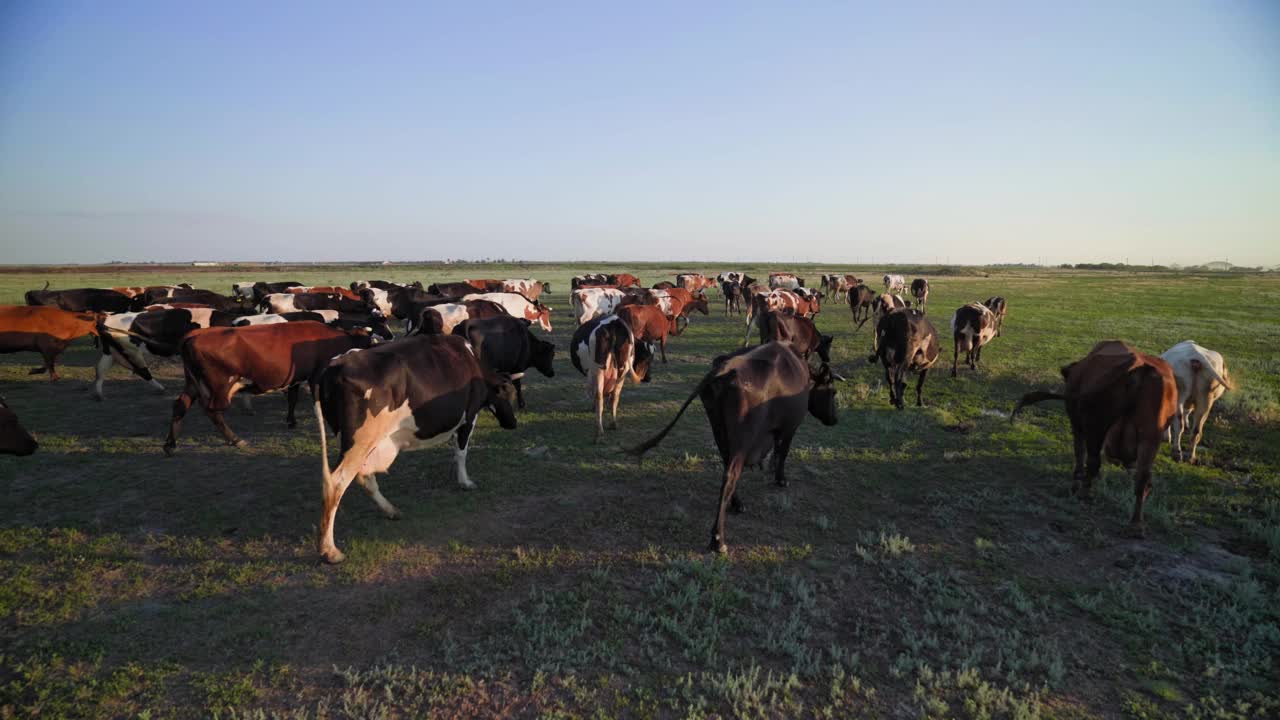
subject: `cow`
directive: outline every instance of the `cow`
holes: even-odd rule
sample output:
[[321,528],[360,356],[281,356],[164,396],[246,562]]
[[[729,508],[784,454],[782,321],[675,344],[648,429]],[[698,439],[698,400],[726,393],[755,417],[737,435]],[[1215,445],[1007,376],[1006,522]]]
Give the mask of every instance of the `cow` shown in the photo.
[[721,292],[724,300],[726,316],[736,313],[742,313],[742,285],[737,281],[731,281],[727,280],[721,282]]
[[802,296],[796,292],[784,289],[776,289],[764,294],[757,294],[752,296],[751,304],[748,310],[746,332],[743,343],[744,348],[749,341],[752,328],[758,324],[758,319],[761,314],[771,311],[788,311],[804,317],[811,318],[817,313],[817,308],[820,300],[814,297]]
[[260,304],[267,295],[286,292],[289,288],[302,286],[302,283],[291,281],[283,281],[270,283],[264,282],[256,282],[251,285],[251,290],[252,294],[251,299],[254,304]]
[[793,273],[777,272],[771,272],[768,278],[768,285],[769,289],[781,289],[794,290],[804,285],[803,280]]
[[456,298],[428,293],[421,288],[407,287],[386,290],[391,309],[391,315],[396,318],[407,322],[420,315],[423,307],[456,301]]
[[612,416],[611,429],[617,429],[617,411],[624,383],[628,373],[635,382],[648,382],[653,353],[650,344],[637,341],[627,323],[615,314],[591,320],[579,327],[571,338],[570,355],[574,367],[587,378],[587,395],[594,399],[597,418],[596,442],[602,442],[604,433],[603,410],[606,398],[610,400]]
[[621,288],[634,287],[641,287],[640,279],[636,276],[624,273],[610,274],[606,276],[606,283],[614,284]]
[[517,279],[503,279],[500,291],[506,292],[515,292],[523,295],[531,301],[537,301],[543,292],[550,293],[551,291],[549,282],[540,282],[534,279]]
[[[704,292],[693,293],[686,289],[677,287],[664,291],[655,291],[657,304],[672,317],[684,318],[684,326],[678,329],[674,334],[682,334],[689,322],[689,316],[692,311],[696,310],[705,315],[709,315],[709,301]],[[678,301],[679,305],[663,303],[664,292],[666,297]]]
[[742,512],[745,508],[735,489],[744,467],[760,465],[768,455],[773,454],[775,483],[786,487],[785,464],[795,434],[807,412],[829,427],[839,422],[834,381],[838,379],[825,364],[814,370],[787,344],[772,342],[718,357],[669,424],[654,437],[626,452],[639,457],[660,443],[673,428],[695,397],[701,397],[723,465],[720,501],[711,532],[710,550],[722,554],[727,552],[724,529],[726,511]]
[[462,282],[469,285],[473,288],[473,292],[504,292],[504,281],[499,279],[464,279]]
[[163,290],[149,290],[141,297],[146,299],[143,305],[149,305],[163,303],[177,303],[200,304],[220,311],[247,313],[252,311],[252,305],[245,303],[239,298],[231,298],[212,291],[196,289],[191,290],[179,289],[171,292],[167,292]]
[[811,354],[816,352],[823,363],[830,363],[830,350],[833,340],[833,336],[821,334],[811,319],[798,315],[791,311],[767,311],[759,317],[760,343],[781,342],[789,345],[803,358],[808,360]]
[[583,287],[605,285],[616,285],[616,283],[611,283],[608,275],[600,273],[590,273],[576,276],[571,279],[571,290],[576,290]]
[[671,289],[677,287],[677,285],[670,281],[661,281],[651,286],[651,289],[656,290],[666,290]]
[[835,274],[825,274],[821,276],[820,287],[821,291],[830,295],[837,301],[843,299],[847,294],[851,288],[857,284],[857,278],[851,275]]
[[914,300],[915,308],[919,310],[923,313],[927,313],[927,303],[929,292],[929,284],[926,278],[916,278],[911,282],[910,289],[910,295]]
[[406,323],[407,334],[450,334],[461,323],[468,320],[476,320],[510,316],[504,307],[494,302],[485,300],[476,300],[458,303],[443,303],[422,307],[419,316]]
[[346,313],[368,313],[372,310],[368,304],[360,300],[352,300],[334,295],[277,293],[266,296],[258,307],[259,312],[280,314],[300,311],[333,310]]
[[883,275],[883,282],[886,293],[900,293],[907,289],[906,280],[902,275],[890,274]]
[[163,446],[166,456],[175,453],[182,420],[193,402],[198,401],[228,445],[243,447],[246,443],[236,435],[225,421],[224,414],[236,394],[243,389],[256,394],[288,389],[287,424],[296,427],[295,410],[300,383],[307,383],[313,386],[330,359],[349,350],[368,348],[372,343],[372,337],[363,331],[348,333],[314,321],[242,327],[218,327],[192,331],[181,343],[180,350],[184,365],[185,387],[174,403],[169,433]]
[[[314,407],[320,434],[323,506],[318,535],[318,553],[328,563],[341,563],[345,557],[334,542],[334,521],[340,500],[353,479],[360,484],[386,516],[396,519],[401,513],[381,495],[375,475],[387,471],[401,451],[421,449],[453,441],[453,478],[464,490],[476,487],[466,471],[466,460],[477,417],[484,409],[493,413],[503,429],[514,429],[518,424],[512,404],[516,394],[508,377],[485,371],[464,338],[453,335],[420,335],[356,352],[347,352],[329,360],[318,378]],[[336,467],[330,468],[327,443],[330,428],[340,437],[340,459]]]
[[351,300],[362,300],[361,295],[354,291],[346,287],[335,286],[331,285],[320,285],[316,286],[301,286],[288,288],[284,292],[292,294],[313,294],[334,295]]
[[395,290],[405,288],[423,289],[422,283],[418,281],[406,284],[396,283],[391,281],[379,280],[358,280],[351,283],[349,287],[352,292],[359,293],[363,290],[371,288],[387,291]]
[[799,300],[799,306],[798,311],[805,316],[812,318],[821,312],[821,302],[824,298],[824,294],[820,291],[801,287],[793,291],[797,296]]
[[102,313],[69,311],[50,306],[18,306],[6,305],[0,307],[0,354],[20,352],[39,352],[44,362],[42,367],[31,369],[29,375],[48,373],[51,381],[59,380],[55,365],[56,361],[72,341],[87,335],[99,336],[98,322],[103,317]]
[[510,292],[495,292],[464,295],[461,299],[462,303],[480,300],[485,300],[501,305],[511,317],[527,319],[538,324],[546,332],[552,332],[551,316],[552,308],[544,305],[539,302],[530,300],[518,293]]
[[909,304],[901,296],[894,294],[884,293],[877,296],[872,303],[872,315],[878,320],[886,315],[895,311],[907,308]]
[[192,285],[185,283],[175,285],[130,286],[121,286],[109,288],[112,290],[125,295],[128,297],[133,298],[153,290],[164,291],[168,293],[167,297],[180,290],[188,290],[192,289]]
[[970,369],[975,371],[980,360],[982,347],[993,339],[996,333],[996,323],[994,314],[983,304],[975,302],[957,308],[951,320],[951,327],[953,335],[953,365],[951,377],[957,377],[958,359],[959,353],[963,350]]
[[[269,313],[260,313],[238,317],[232,324],[233,327],[240,327],[284,323],[292,321],[285,314]],[[293,316],[308,316],[303,319],[313,320],[319,322],[325,322],[323,317],[313,311],[299,311],[286,314]]]
[[871,318],[876,297],[876,293],[864,284],[860,283],[849,290],[847,298],[851,311],[855,332]]
[[165,393],[165,388],[152,374],[142,353],[143,348],[156,357],[171,357],[178,354],[183,339],[194,330],[210,327],[228,327],[238,320],[238,316],[207,308],[194,309],[175,308],[135,313],[122,313],[105,317],[98,328],[102,354],[95,368],[95,379],[92,389],[92,397],[99,401],[104,400],[103,388],[105,377],[117,360],[160,393]]
[[430,294],[442,295],[448,297],[457,299],[469,294],[473,294],[478,292],[477,288],[466,282],[446,282],[444,283],[434,283],[427,286],[426,292]]
[[546,377],[554,377],[554,367],[555,343],[536,338],[531,331],[529,321],[504,315],[482,319],[467,319],[453,328],[452,334],[466,338],[482,366],[496,373],[508,373],[515,388],[518,408],[526,408],[522,387],[522,379],[529,368],[535,368]]
[[38,443],[28,430],[23,427],[15,414],[9,407],[5,399],[0,396],[0,454],[20,456],[28,456],[34,453],[38,448]]
[[676,335],[677,317],[668,316],[659,307],[650,305],[625,305],[617,309],[616,315],[626,323],[637,341],[645,343],[657,343],[661,351],[661,359],[663,363],[667,362],[665,347],[668,335]]
[[48,291],[46,283],[46,289],[27,291],[24,296],[26,305],[52,307],[71,312],[113,313],[139,311],[146,303],[142,296],[130,297],[110,289],[96,288],[82,288]]
[[1134,506],[1129,529],[1139,535],[1143,534],[1143,505],[1152,488],[1152,464],[1165,433],[1177,412],[1178,389],[1173,370],[1165,360],[1139,351],[1121,340],[1101,341],[1081,360],[1060,368],[1066,385],[1062,392],[1038,391],[1025,394],[1015,406],[1010,416],[1011,423],[1024,406],[1052,399],[1064,400],[1072,431],[1074,460],[1072,492],[1082,499],[1089,499],[1094,479],[1099,475],[1102,454],[1127,468],[1134,468]]
[[983,304],[992,311],[996,319],[996,337],[1001,336],[1003,321],[1007,314],[1007,304],[1004,298],[1000,296],[994,296],[987,299]]
[[577,289],[572,292],[571,302],[576,322],[581,325],[593,319],[609,315],[622,305],[626,296],[621,290],[614,288],[599,288],[588,287]]
[[241,281],[232,283],[232,296],[240,299],[243,301],[254,301],[253,287],[255,283],[251,281]]
[[935,328],[923,314],[915,310],[903,309],[883,315],[878,321],[876,327],[875,350],[868,358],[869,363],[881,362],[885,371],[885,383],[889,388],[891,405],[903,410],[907,372],[918,373],[916,391],[917,407],[923,407],[922,391],[928,371],[937,361],[940,353],[938,336]]
[[692,293],[699,293],[704,290],[715,286],[715,282],[704,275],[700,273],[684,273],[675,275],[675,285]]
[[1203,347],[1191,340],[1186,340],[1175,345],[1160,356],[1173,370],[1177,388],[1177,406],[1171,425],[1169,438],[1172,456],[1175,461],[1182,461],[1184,457],[1181,447],[1182,434],[1187,427],[1192,429],[1190,452],[1186,458],[1189,463],[1195,463],[1197,448],[1202,438],[1204,425],[1214,403],[1226,391],[1232,389],[1226,365],[1221,354]]

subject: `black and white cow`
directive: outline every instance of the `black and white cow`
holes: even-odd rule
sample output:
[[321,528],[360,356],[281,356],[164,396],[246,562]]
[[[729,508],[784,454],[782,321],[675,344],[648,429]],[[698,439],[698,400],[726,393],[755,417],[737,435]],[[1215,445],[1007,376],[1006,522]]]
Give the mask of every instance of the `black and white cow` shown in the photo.
[[981,357],[981,349],[996,336],[996,319],[992,311],[983,304],[975,302],[958,308],[951,319],[951,327],[953,335],[953,365],[951,377],[957,377],[958,359],[961,350],[965,353],[966,362],[971,370],[976,370]]
[[628,374],[636,382],[648,382],[650,378],[650,367],[654,354],[651,345],[636,340],[628,324],[615,314],[588,320],[575,331],[570,344],[571,361],[576,369],[587,378],[587,395],[594,400],[597,417],[596,442],[601,442],[604,433],[603,410],[606,398],[610,399],[612,410],[612,430],[617,428],[617,411],[624,383]]
[[[425,448],[454,440],[454,479],[466,490],[475,487],[466,470],[467,449],[479,412],[489,409],[504,429],[515,429],[517,422],[512,404],[516,394],[508,376],[485,371],[465,339],[454,335],[421,335],[363,350],[347,352],[332,359],[320,378],[315,406],[322,451],[323,504],[318,547],[322,559],[335,564],[345,558],[334,542],[334,521],[339,502],[352,480],[359,482],[387,517],[398,518],[401,513],[381,495],[374,474],[386,472],[401,451]],[[326,425],[340,436],[341,457],[336,469],[329,466]]]
[[153,377],[142,352],[143,348],[156,357],[172,357],[179,353],[182,339],[189,333],[197,329],[209,327],[229,327],[237,319],[236,315],[212,309],[165,309],[107,315],[99,327],[99,334],[103,354],[96,365],[91,397],[100,401],[104,399],[103,386],[106,375],[117,359],[140,378],[149,383],[160,393],[164,393],[166,388]]
[[530,329],[530,321],[506,316],[500,316],[481,319],[466,319],[452,329],[452,333],[467,338],[483,366],[495,372],[509,373],[516,389],[518,408],[525,408],[526,404],[523,396],[522,379],[529,368],[535,368],[546,377],[554,377],[554,366],[555,344],[535,337]]

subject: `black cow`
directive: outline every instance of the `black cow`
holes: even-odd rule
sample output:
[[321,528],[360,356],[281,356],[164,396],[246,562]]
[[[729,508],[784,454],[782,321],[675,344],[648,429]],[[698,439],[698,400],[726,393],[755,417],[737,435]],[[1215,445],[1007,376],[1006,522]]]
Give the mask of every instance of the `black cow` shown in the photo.
[[871,317],[876,294],[873,290],[864,284],[860,283],[849,291],[847,298],[852,312],[852,320],[855,325],[855,330],[859,329]]
[[272,294],[286,292],[289,288],[296,287],[302,287],[302,283],[290,281],[283,281],[270,283],[264,282],[255,282],[252,286],[252,298],[255,305],[261,303],[266,296]]
[[32,290],[25,293],[25,301],[27,306],[50,306],[73,312],[92,312],[115,313],[135,311],[140,310],[146,305],[141,296],[132,298],[115,290],[95,288],[81,288],[61,290],[47,290],[48,284],[43,290]]
[[518,407],[524,409],[526,405],[522,390],[522,377],[531,366],[547,377],[554,377],[553,361],[555,353],[554,343],[539,339],[530,332],[530,321],[503,315],[480,319],[467,319],[454,327],[453,334],[466,338],[471,344],[482,365],[493,371],[510,373],[516,391]]
[[838,379],[824,363],[816,372],[788,345],[772,342],[718,357],[713,361],[711,369],[695,388],[671,422],[657,436],[626,452],[639,456],[656,446],[672,429],[695,397],[701,397],[724,466],[719,506],[712,529],[710,550],[727,553],[724,531],[726,509],[742,512],[744,507],[735,490],[744,467],[758,465],[769,455],[773,453],[775,481],[780,486],[787,485],[784,469],[793,438],[807,411],[826,425],[835,425],[838,420],[834,380]]
[[918,372],[917,406],[923,406],[922,391],[928,371],[938,359],[940,353],[938,336],[935,328],[921,312],[914,310],[902,309],[881,315],[876,327],[876,350],[867,360],[873,364],[879,359],[884,366],[886,383],[889,387],[891,404],[900,410],[904,409],[905,376],[909,372]]
[[[322,450],[323,504],[318,546],[322,559],[335,564],[345,558],[334,542],[333,524],[339,502],[353,479],[360,483],[383,512],[394,519],[400,514],[381,494],[374,474],[387,471],[399,452],[440,444],[454,437],[454,478],[465,489],[475,488],[466,471],[466,456],[477,416],[485,408],[493,412],[502,428],[514,429],[518,423],[511,404],[516,394],[507,376],[485,371],[462,337],[451,335],[424,335],[404,339],[358,352],[346,353],[332,359],[320,378],[315,406]],[[340,435],[341,460],[331,471],[328,457],[326,424]]]

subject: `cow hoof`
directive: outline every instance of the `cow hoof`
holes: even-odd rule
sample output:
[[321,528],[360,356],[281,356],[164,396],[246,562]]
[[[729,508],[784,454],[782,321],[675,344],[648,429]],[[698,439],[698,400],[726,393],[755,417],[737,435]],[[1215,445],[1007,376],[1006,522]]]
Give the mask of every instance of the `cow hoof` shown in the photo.
[[228,444],[237,449],[244,449],[248,447],[248,443],[242,439],[236,439]]
[[789,481],[784,478],[776,481],[775,483],[777,487],[789,487]]
[[298,426],[296,420],[294,421],[287,421],[287,428],[290,429],[294,429]]
[[392,509],[391,511],[386,513],[386,517],[391,520],[396,521],[400,520],[403,514],[397,509]]
[[727,555],[727,544],[716,540],[712,540],[707,549],[708,552],[713,552],[722,555]]
[[345,559],[345,554],[335,548],[329,550],[321,551],[321,556],[323,561],[328,564],[341,564]]
[[163,446],[163,451],[166,457],[172,457],[176,450],[176,445],[169,445],[167,444]]
[[99,393],[94,393],[90,395],[92,399],[97,402],[104,402],[104,396]]

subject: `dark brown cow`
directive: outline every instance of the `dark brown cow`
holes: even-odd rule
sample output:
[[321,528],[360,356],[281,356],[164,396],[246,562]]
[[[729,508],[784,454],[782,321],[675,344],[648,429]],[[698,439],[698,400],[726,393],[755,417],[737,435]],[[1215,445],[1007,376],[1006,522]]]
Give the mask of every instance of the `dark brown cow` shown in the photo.
[[981,349],[996,336],[996,322],[994,314],[984,305],[976,302],[958,308],[952,317],[951,324],[953,335],[953,366],[951,377],[957,377],[958,359],[959,353],[963,350],[966,355],[966,361],[971,370],[976,370],[981,357]]
[[721,283],[721,291],[725,305],[725,314],[728,315],[742,312],[742,306],[743,294],[742,285],[737,281],[726,280]]
[[[381,495],[375,475],[387,471],[400,451],[419,449],[454,441],[453,477],[465,490],[476,487],[466,471],[466,459],[477,416],[484,410],[490,410],[504,429],[513,429],[518,425],[512,404],[516,394],[507,376],[485,371],[462,337],[451,335],[432,335],[409,338],[333,358],[318,379],[315,410],[320,431],[323,505],[317,548],[324,561],[337,564],[345,558],[334,542],[334,521],[340,500],[352,481],[358,481],[387,517],[398,518],[401,513]],[[340,435],[341,457],[336,469],[329,466],[326,426]]]
[[196,303],[226,312],[233,312],[250,313],[253,309],[252,305],[244,302],[240,297],[228,297],[212,291],[196,289],[178,289],[166,294],[160,291],[149,290],[141,297],[145,300],[142,306],[163,303]]
[[983,304],[994,314],[996,321],[996,336],[1001,337],[1003,321],[1007,314],[1007,304],[1004,298],[1000,296],[994,296],[987,299]]
[[449,282],[447,283],[435,283],[428,286],[426,292],[429,294],[440,295],[452,298],[458,298],[479,292],[477,288],[467,282]]
[[773,342],[718,357],[713,361],[711,369],[698,384],[670,423],[657,435],[627,452],[639,456],[658,445],[673,428],[695,397],[701,397],[724,466],[719,504],[711,532],[710,551],[727,552],[724,529],[726,510],[743,511],[744,505],[737,495],[736,486],[745,467],[761,464],[772,452],[776,484],[786,487],[785,464],[794,436],[807,411],[826,425],[835,425],[838,420],[834,376],[825,364],[815,371],[788,345]]
[[915,278],[910,285],[910,293],[914,300],[915,308],[919,310],[923,313],[927,313],[927,302],[930,288],[927,279],[923,278]]
[[99,334],[98,324],[103,316],[99,313],[85,312],[73,312],[50,306],[0,306],[0,354],[20,352],[37,352],[41,354],[45,365],[31,370],[30,374],[48,373],[51,381],[59,379],[55,366],[56,361],[71,342],[81,337]]
[[295,412],[300,383],[315,383],[331,358],[352,349],[369,348],[372,337],[361,331],[348,333],[311,320],[242,327],[197,329],[187,335],[181,346],[186,383],[183,391],[174,403],[170,430],[163,447],[167,456],[175,452],[182,421],[193,401],[198,400],[212,422],[222,434],[227,444],[239,447],[245,444],[229,427],[224,417],[233,397],[242,389],[257,394],[288,389],[287,424],[296,427]]
[[923,407],[922,391],[928,371],[936,362],[940,353],[938,336],[934,327],[922,313],[914,310],[903,309],[888,313],[880,318],[876,327],[876,351],[867,359],[870,364],[880,360],[884,367],[886,384],[889,388],[891,404],[900,410],[904,409],[905,378],[908,372],[918,372],[916,392],[918,407]]
[[668,290],[677,287],[677,285],[670,281],[661,281],[653,285],[651,289],[658,290]]
[[642,342],[657,343],[660,349],[662,362],[666,364],[665,346],[668,335],[675,334],[676,318],[668,317],[659,307],[652,305],[626,305],[616,309],[616,315],[628,325],[636,339]]
[[9,407],[4,398],[0,396],[0,454],[6,454],[20,456],[27,456],[32,454],[38,449],[38,442],[20,423],[16,415]]
[[1132,529],[1140,534],[1143,526],[1143,505],[1152,488],[1151,468],[1158,450],[1177,408],[1177,387],[1173,371],[1168,363],[1159,357],[1142,353],[1122,341],[1111,340],[1098,343],[1084,359],[1060,368],[1066,386],[1062,393],[1039,391],[1026,394],[1016,405],[1010,417],[1011,422],[1025,405],[1052,399],[1064,399],[1072,430],[1074,451],[1073,492],[1083,499],[1089,499],[1094,479],[1099,476],[1102,454],[1127,468],[1134,468],[1134,506],[1130,524]]
[[321,285],[319,286],[308,286],[290,287],[283,292],[294,294],[312,294],[335,295],[351,300],[362,300],[362,296],[356,292],[346,287]]
[[830,363],[830,349],[834,336],[823,335],[818,331],[813,320],[795,314],[789,311],[771,311],[762,314],[759,320],[760,338],[761,344],[772,342],[781,342],[789,345],[803,358],[807,360],[812,353],[816,352],[824,363]]
[[864,284],[859,283],[850,290],[848,296],[848,302],[850,306],[855,331],[861,328],[871,317],[876,294],[873,290]]
[[139,310],[147,303],[143,296],[129,297],[113,290],[101,288],[80,288],[50,291],[47,282],[44,290],[31,290],[24,294],[25,303],[30,306],[48,306],[71,312],[94,312],[105,313],[126,312]]

